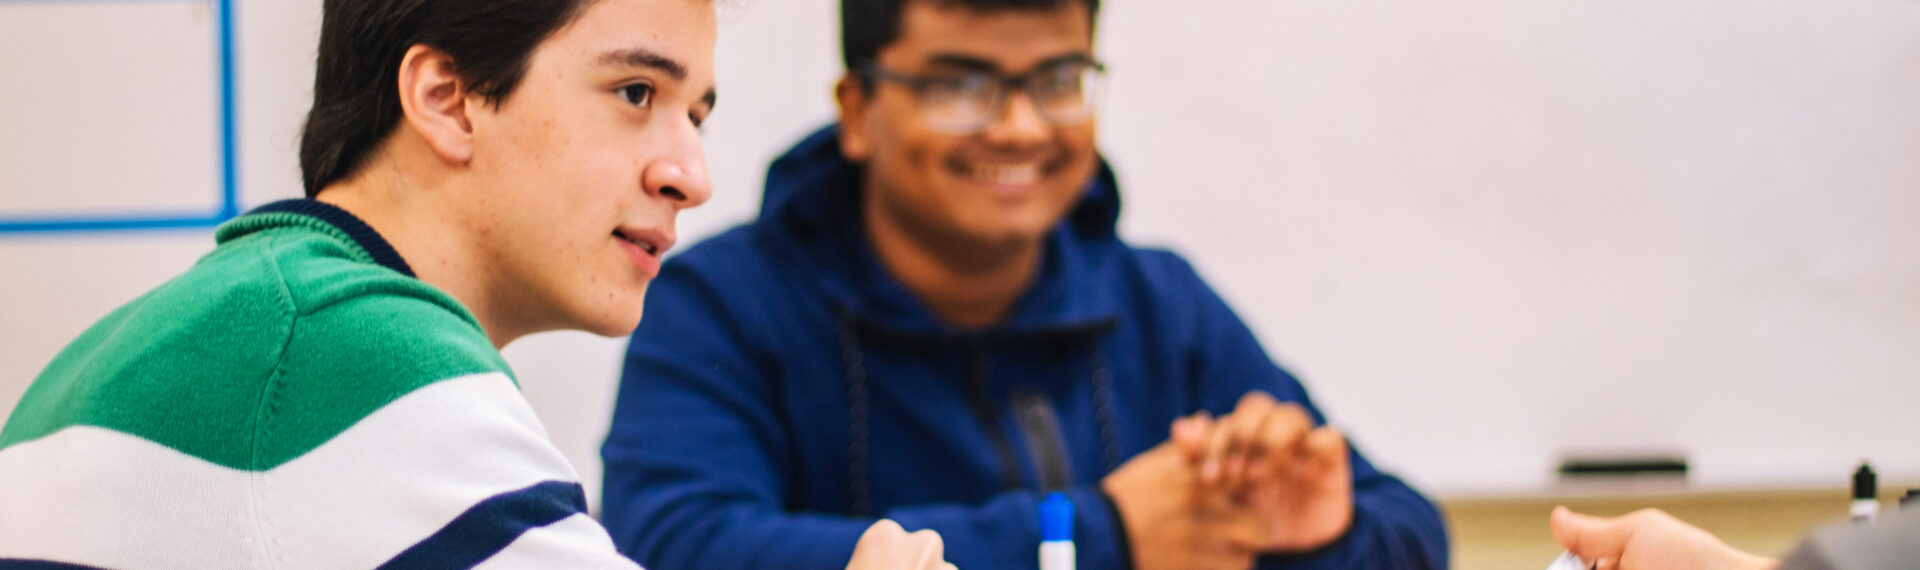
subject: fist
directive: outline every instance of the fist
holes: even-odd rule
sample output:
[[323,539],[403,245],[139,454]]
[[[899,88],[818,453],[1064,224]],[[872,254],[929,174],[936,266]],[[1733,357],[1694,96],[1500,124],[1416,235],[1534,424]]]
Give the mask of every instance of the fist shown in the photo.
[[1312,417],[1298,403],[1280,403],[1266,393],[1255,391],[1244,396],[1231,414],[1214,420],[1203,413],[1174,423],[1171,438],[1196,466],[1202,482],[1261,514],[1270,530],[1261,550],[1265,552],[1299,552],[1317,549],[1338,539],[1348,530],[1353,518],[1353,488],[1348,446],[1342,433],[1329,426],[1315,427]]
[[1587,516],[1559,507],[1554,510],[1549,521],[1556,540],[1573,553],[1594,563],[1601,570],[1764,570],[1774,568],[1778,562],[1737,550],[1705,531],[1681,521],[1659,510],[1646,509],[1611,519]]
[[922,530],[909,533],[894,521],[883,518],[868,528],[859,540],[846,570],[956,570],[954,566],[943,559],[943,542],[938,534],[930,530]]

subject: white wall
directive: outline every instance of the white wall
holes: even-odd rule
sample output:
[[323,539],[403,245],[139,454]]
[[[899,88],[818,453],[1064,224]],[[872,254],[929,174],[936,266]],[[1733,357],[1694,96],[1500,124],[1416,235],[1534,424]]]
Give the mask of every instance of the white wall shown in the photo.
[[[1102,139],[1125,188],[1124,233],[1143,243],[1171,245],[1196,262],[1280,359],[1304,377],[1322,405],[1378,460],[1441,494],[1526,491],[1548,483],[1554,461],[1566,451],[1663,449],[1689,453],[1703,486],[1840,485],[1856,460],[1872,457],[1890,477],[1920,482],[1920,449],[1904,439],[1920,426],[1920,208],[1920,5],[1910,0],[1695,0],[1380,2],[1223,0],[1212,2],[1107,2],[1098,49],[1113,71]],[[204,7],[187,2],[0,2],[0,77],[39,77],[52,59],[91,69],[120,64],[77,90],[72,120],[50,120],[17,88],[0,89],[0,144],[35,120],[104,133],[106,142],[31,163],[0,156],[0,214],[36,208],[52,195],[82,208],[166,192],[190,202],[206,195],[207,163],[142,164],[126,133],[206,133],[206,117],[175,111],[96,122],[115,96],[191,108],[210,95],[202,83],[122,80],[158,65],[197,77],[208,65],[170,50],[129,50],[114,40],[142,27],[205,26]],[[681,220],[689,242],[753,216],[766,161],[831,114],[829,86],[838,68],[836,4],[830,0],[735,0],[721,9],[720,104],[706,135],[718,196]],[[180,271],[212,246],[208,230],[0,236],[0,414],[49,358],[96,317]],[[308,97],[320,2],[241,2],[242,199],[248,206],[299,194],[295,142]],[[597,459],[624,342],[562,332],[525,339],[507,351],[533,403],[597,495]],[[127,21],[62,11],[62,34],[27,34],[25,10],[137,9],[155,12]],[[149,183],[82,182],[111,174]]]
[[1562,452],[1676,450],[1691,455],[1699,482],[1713,486],[1843,484],[1854,462],[1867,457],[1909,481],[1920,475],[1920,448],[1903,442],[1920,427],[1920,239],[1920,4],[1897,0],[1628,0],[1601,2],[1477,0],[1465,2],[1235,2],[1213,11],[1116,6],[1103,41],[1119,68],[1106,141],[1132,190],[1127,227],[1135,238],[1171,243],[1194,256],[1280,356],[1294,366],[1375,456],[1442,492],[1500,491],[1542,485]]

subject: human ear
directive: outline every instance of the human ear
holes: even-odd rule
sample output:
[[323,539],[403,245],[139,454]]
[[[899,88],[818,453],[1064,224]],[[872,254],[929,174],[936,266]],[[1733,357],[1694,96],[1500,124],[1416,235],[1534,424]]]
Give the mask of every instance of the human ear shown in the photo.
[[843,156],[851,162],[862,162],[868,157],[870,149],[865,132],[867,124],[865,113],[870,98],[861,80],[850,73],[841,78],[835,85],[835,96],[840,115],[840,145]]
[[451,164],[466,164],[472,157],[472,125],[467,114],[470,94],[459,77],[452,57],[443,51],[424,45],[413,45],[403,57],[398,78],[398,89],[404,122],[420,135],[439,158]]

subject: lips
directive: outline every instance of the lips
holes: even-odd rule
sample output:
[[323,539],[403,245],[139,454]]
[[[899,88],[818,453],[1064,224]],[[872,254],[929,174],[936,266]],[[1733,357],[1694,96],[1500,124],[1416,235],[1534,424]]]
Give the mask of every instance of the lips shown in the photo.
[[613,230],[611,234],[632,263],[648,278],[658,275],[661,267],[661,257],[674,246],[675,240],[672,235],[662,231],[633,226],[625,226]]
[[663,248],[658,243],[645,239],[631,236],[621,230],[617,229],[612,232],[613,236],[617,238],[640,247],[644,251],[648,254],[657,257],[663,252]]
[[1066,163],[1065,159],[991,160],[971,160],[955,158],[947,161],[947,167],[954,176],[982,186],[1009,188],[1029,187],[1058,172]]

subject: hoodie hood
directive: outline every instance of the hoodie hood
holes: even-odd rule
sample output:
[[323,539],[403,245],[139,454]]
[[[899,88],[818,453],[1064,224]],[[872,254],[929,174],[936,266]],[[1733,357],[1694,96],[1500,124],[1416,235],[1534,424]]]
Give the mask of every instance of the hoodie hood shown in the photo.
[[[761,210],[753,232],[777,251],[788,249],[782,259],[821,266],[815,274],[844,311],[864,325],[896,333],[950,336],[961,333],[942,323],[880,265],[866,239],[858,212],[863,183],[861,167],[842,156],[837,123],[817,130],[776,160],[769,168]],[[1048,238],[1041,271],[1008,318],[991,330],[1012,334],[1108,327],[1119,311],[1099,299],[1069,295],[1076,281],[1090,279],[1101,257],[1090,250],[1125,250],[1116,233],[1121,201],[1112,171],[1104,159],[1099,159],[1095,175],[1078,200]]]

